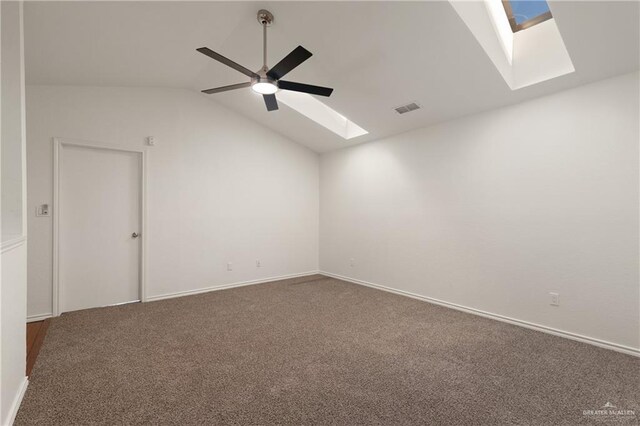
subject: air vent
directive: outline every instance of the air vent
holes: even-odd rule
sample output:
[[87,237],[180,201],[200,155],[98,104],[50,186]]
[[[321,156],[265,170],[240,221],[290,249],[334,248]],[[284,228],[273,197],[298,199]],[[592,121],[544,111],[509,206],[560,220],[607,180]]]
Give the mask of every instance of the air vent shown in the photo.
[[414,102],[408,104],[393,108],[399,114],[404,114],[421,108],[421,107],[418,103]]

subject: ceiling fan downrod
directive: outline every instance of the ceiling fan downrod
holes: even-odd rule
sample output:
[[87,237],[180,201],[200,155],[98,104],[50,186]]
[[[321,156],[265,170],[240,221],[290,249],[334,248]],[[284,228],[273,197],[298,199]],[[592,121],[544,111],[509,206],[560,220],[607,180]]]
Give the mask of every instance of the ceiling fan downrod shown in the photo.
[[267,27],[272,25],[274,18],[272,13],[264,9],[258,10],[257,16],[258,22],[262,25],[263,29],[263,69],[265,72],[268,71],[267,60]]

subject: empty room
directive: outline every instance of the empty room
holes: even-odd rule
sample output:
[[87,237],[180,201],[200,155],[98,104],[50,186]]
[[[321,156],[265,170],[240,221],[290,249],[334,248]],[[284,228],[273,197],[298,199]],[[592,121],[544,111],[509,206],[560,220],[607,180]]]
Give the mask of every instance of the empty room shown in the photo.
[[391,1],[1,1],[0,6],[1,158],[0,425],[516,425],[640,424],[640,7],[639,1],[485,0]]

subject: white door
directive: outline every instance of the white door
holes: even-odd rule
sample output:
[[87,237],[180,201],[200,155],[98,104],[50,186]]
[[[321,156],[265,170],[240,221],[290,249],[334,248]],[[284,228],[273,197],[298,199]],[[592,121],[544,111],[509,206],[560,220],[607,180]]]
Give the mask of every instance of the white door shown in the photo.
[[65,312],[135,301],[139,300],[140,277],[141,187],[141,153],[78,146],[62,144],[59,150],[59,236],[58,244],[60,313]]

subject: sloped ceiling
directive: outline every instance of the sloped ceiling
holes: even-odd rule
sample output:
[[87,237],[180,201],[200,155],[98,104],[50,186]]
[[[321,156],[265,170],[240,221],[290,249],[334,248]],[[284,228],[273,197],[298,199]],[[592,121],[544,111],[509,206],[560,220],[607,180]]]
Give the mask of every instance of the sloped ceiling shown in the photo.
[[[336,88],[331,98],[321,98],[324,102],[369,131],[368,135],[346,141],[281,104],[278,112],[267,112],[261,99],[249,89],[208,96],[212,102],[219,102],[318,152],[323,152],[372,140],[462,116],[518,102],[639,69],[639,2],[582,2],[556,1],[550,5],[576,69],[575,73],[512,92],[475,39],[447,1],[419,2],[47,2],[25,3],[25,56],[28,85],[149,86],[183,88],[195,91],[245,81],[244,76],[196,52],[197,47],[207,46],[252,69],[261,68],[262,30],[255,17],[257,10],[265,7],[275,15],[275,23],[269,30],[269,62],[272,66],[295,47],[301,44],[315,55],[287,76],[288,80],[306,82]],[[424,108],[405,115],[396,115],[392,107],[417,100]]]

